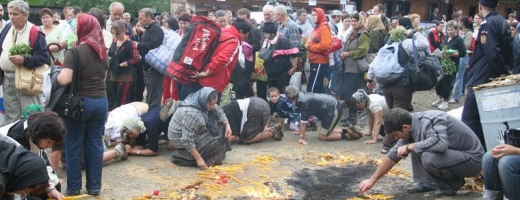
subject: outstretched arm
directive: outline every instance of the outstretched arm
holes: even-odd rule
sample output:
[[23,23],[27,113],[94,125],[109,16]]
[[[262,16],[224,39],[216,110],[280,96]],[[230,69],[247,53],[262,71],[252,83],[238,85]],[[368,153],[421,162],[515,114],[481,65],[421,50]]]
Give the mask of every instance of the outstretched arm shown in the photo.
[[363,181],[359,184],[358,190],[359,194],[362,194],[372,188],[377,181],[391,169],[396,163],[387,157],[385,157],[382,162],[374,173],[370,178]]

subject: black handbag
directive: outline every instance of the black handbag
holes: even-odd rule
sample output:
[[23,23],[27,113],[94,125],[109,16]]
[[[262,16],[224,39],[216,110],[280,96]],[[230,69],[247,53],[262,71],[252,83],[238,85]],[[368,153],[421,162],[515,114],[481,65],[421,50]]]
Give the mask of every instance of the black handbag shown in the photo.
[[516,147],[520,147],[520,130],[518,129],[510,129],[510,128],[507,122],[504,122],[505,127],[506,125],[506,130],[504,133],[504,137],[505,143]]
[[72,51],[74,58],[74,63],[72,83],[66,89],[68,92],[63,93],[61,97],[58,100],[55,106],[54,110],[57,114],[63,118],[66,118],[78,120],[83,120],[84,114],[84,104],[83,99],[79,96],[80,72],[80,64],[79,53],[77,49],[73,48],[74,49],[69,49]]

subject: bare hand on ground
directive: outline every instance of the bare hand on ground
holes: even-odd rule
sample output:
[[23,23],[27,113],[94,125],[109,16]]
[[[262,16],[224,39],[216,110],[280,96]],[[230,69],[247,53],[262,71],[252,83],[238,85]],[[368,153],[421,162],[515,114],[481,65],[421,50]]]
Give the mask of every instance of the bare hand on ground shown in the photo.
[[205,161],[201,159],[202,160],[197,160],[197,166],[202,170],[204,170],[208,168],[208,167],[205,162]]
[[358,188],[358,192],[360,195],[365,194],[363,193],[371,189],[375,183],[375,182],[369,179],[368,179],[361,181]]
[[374,144],[378,141],[374,140],[367,140],[363,143],[366,144]]
[[304,140],[306,139],[300,138],[299,137],[298,143],[300,144],[307,145],[308,143]]

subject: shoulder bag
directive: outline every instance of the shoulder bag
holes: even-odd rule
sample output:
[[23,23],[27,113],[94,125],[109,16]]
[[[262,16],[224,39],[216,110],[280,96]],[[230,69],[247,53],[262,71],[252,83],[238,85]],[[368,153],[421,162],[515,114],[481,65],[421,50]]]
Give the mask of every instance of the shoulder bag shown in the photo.
[[73,75],[72,82],[67,88],[68,92],[65,92],[58,100],[55,106],[54,110],[60,117],[67,118],[77,120],[83,120],[84,110],[84,104],[83,99],[79,96],[80,74],[80,64],[79,53],[77,49],[73,48],[74,49],[69,49],[72,51],[74,59]]

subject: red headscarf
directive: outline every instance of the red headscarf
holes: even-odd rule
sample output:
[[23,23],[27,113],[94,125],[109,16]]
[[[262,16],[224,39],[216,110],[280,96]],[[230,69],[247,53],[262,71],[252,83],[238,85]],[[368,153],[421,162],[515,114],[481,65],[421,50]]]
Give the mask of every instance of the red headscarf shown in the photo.
[[77,29],[76,28],[78,38],[77,45],[83,42],[90,46],[98,55],[101,61],[107,53],[106,47],[104,43],[104,39],[102,35],[102,31],[99,23],[97,19],[91,15],[85,14],[80,14],[78,18]]

